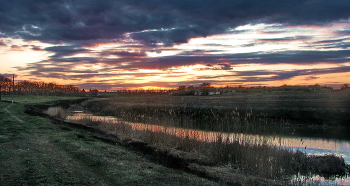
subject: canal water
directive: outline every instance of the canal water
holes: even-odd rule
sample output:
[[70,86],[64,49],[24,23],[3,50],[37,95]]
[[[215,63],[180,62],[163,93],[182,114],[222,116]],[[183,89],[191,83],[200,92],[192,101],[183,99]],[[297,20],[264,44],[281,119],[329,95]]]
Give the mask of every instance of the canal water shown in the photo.
[[[135,122],[122,121],[120,119],[110,116],[99,116],[79,111],[74,111],[65,119],[72,121],[87,118],[98,121],[104,121],[108,123],[115,123],[122,122],[129,125],[134,130],[146,130],[154,132],[161,132],[180,137],[186,137],[206,141],[215,141],[220,135],[224,140],[229,139],[229,141],[239,141],[243,143],[248,143],[257,144],[257,142],[266,143],[273,146],[292,149],[295,151],[299,150],[308,154],[313,155],[335,154],[335,155],[343,157],[346,163],[350,165],[350,139],[347,139],[347,135],[325,134],[327,130],[331,133],[334,133],[334,130],[328,129],[323,130],[320,132],[318,128],[313,129],[309,127],[300,127],[295,130],[289,130],[292,132],[284,132],[284,134],[267,135],[249,134],[211,131],[207,131],[170,126],[165,126]],[[319,185],[339,185],[350,186],[350,178],[348,177],[331,180],[327,180],[321,177],[314,177],[310,180],[304,180],[305,185],[309,185],[308,181],[316,182]],[[304,133],[304,135],[300,134]]]

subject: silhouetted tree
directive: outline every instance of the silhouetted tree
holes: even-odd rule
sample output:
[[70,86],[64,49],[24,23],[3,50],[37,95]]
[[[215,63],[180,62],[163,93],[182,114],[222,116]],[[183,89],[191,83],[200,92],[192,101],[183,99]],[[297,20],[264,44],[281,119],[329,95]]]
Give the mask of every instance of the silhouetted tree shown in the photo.
[[211,87],[211,84],[209,83],[204,83],[199,86],[201,87]]
[[345,89],[349,88],[349,85],[347,84],[343,84],[345,85],[342,85],[341,89],[343,89],[341,90]]
[[183,86],[179,86],[178,90],[186,90],[186,86],[184,84]]
[[2,91],[6,92],[10,92],[13,85],[12,84],[11,78],[10,80],[9,78],[2,76],[0,76],[0,86],[2,86]]
[[93,97],[97,96],[97,95],[99,91],[96,89],[91,90],[90,88],[90,96]]
[[12,81],[8,78],[0,75],[0,82],[10,82]]
[[204,83],[200,85],[203,97],[204,96],[208,96],[209,94],[209,92],[211,92],[215,91],[215,88],[210,85],[212,84],[208,83]]

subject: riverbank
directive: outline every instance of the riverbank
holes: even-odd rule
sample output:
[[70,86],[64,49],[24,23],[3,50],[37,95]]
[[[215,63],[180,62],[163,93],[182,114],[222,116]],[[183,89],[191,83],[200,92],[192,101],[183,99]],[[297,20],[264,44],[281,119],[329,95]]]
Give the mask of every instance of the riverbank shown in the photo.
[[[109,135],[93,128],[66,122],[43,115],[42,111],[58,104],[53,99],[51,103],[37,103],[33,106],[21,104],[0,103],[5,108],[24,123],[19,121],[12,117],[10,121],[20,123],[15,125],[25,131],[10,130],[9,134],[2,135],[1,139],[11,139],[7,141],[1,141],[1,156],[4,160],[5,173],[1,175],[0,179],[9,185],[22,185],[26,183],[52,183],[74,185],[117,185],[233,185],[285,185],[269,180],[232,172],[232,167],[220,165],[202,164],[200,158],[192,156],[183,159],[185,153],[176,149],[159,148],[141,141],[130,139],[121,141],[117,136]],[[17,136],[11,132],[18,132],[21,138],[14,141],[8,136]],[[1,131],[7,131],[13,123],[9,122]],[[0,112],[2,119],[8,111]],[[58,174],[64,178],[60,179],[53,178]],[[38,117],[32,115],[40,115],[49,119]],[[82,169],[79,174],[70,175]],[[16,172],[18,173],[13,177],[11,172]],[[11,163],[15,158],[17,163]],[[23,110],[30,115],[23,114]],[[89,177],[85,176],[87,170]],[[30,126],[27,130],[24,126]],[[29,162],[30,166],[24,162]],[[16,151],[18,147],[20,152]]]
[[[88,131],[65,125],[53,124],[50,119],[29,115],[24,113],[24,103],[0,102],[0,170],[0,183],[3,185],[220,185],[219,183],[177,170],[165,167],[150,161],[141,154],[119,145],[112,145],[94,137],[94,134]],[[35,101],[32,99],[31,104],[41,104],[39,99]]]
[[245,184],[254,185],[285,185],[280,182],[244,174],[238,173],[236,171],[232,172],[232,169],[226,165],[217,165],[210,160],[201,158],[198,154],[189,153],[171,148],[158,146],[134,139],[129,137],[121,139],[118,135],[110,135],[109,132],[102,131],[97,128],[74,123],[66,122],[56,118],[43,114],[49,104],[44,104],[42,105],[32,105],[34,106],[27,105],[25,108],[25,112],[33,115],[37,115],[48,118],[54,123],[60,125],[65,131],[67,128],[74,129],[80,129],[89,132],[90,137],[101,141],[107,144],[121,146],[130,151],[135,152],[145,158],[150,162],[152,162],[190,175],[207,180],[216,181],[214,183],[221,185],[247,185]]

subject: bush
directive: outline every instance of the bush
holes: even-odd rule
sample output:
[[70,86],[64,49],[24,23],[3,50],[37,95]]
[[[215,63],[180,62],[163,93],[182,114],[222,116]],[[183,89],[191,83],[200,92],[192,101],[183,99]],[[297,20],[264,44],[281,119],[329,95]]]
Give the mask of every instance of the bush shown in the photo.
[[333,175],[341,176],[345,175],[347,171],[347,165],[346,165],[344,160],[342,157],[338,157],[332,154],[331,155],[317,156],[310,156],[309,159],[308,163],[309,171],[312,173],[321,175],[325,177],[335,176]]
[[49,107],[51,108],[47,108],[49,109],[43,113],[45,113],[53,117],[59,118],[61,119],[65,119],[67,115],[66,111],[63,108],[59,107]]

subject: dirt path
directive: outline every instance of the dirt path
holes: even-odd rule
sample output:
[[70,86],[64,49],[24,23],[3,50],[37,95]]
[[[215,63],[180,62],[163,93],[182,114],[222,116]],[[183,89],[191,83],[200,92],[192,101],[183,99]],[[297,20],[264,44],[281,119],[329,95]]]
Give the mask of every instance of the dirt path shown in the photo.
[[13,104],[9,104],[6,108],[3,109],[9,114],[10,114],[11,118],[12,117],[17,121],[23,124],[25,122],[19,118],[12,113],[8,110],[12,105]]

